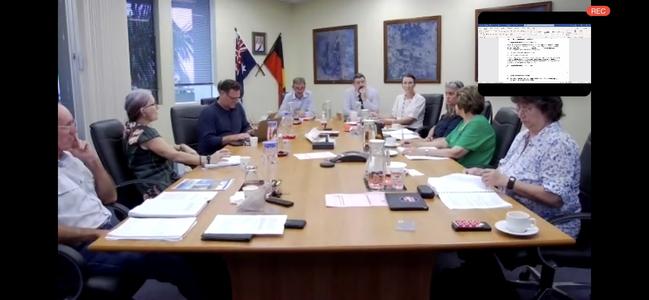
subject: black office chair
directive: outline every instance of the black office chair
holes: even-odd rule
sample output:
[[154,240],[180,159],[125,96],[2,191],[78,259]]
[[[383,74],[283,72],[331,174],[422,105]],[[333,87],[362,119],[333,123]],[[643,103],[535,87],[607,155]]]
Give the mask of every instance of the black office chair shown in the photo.
[[504,107],[499,109],[494,119],[491,124],[495,132],[496,140],[496,146],[494,154],[490,164],[491,167],[496,168],[499,162],[507,153],[514,139],[521,129],[522,123],[515,109],[511,107]]
[[123,139],[124,125],[119,121],[115,119],[109,119],[95,122],[90,125],[90,131],[94,146],[103,165],[111,176],[116,185],[118,196],[118,201],[130,209],[143,202],[143,197],[134,184],[141,183],[149,183],[158,185],[160,191],[165,189],[156,181],[141,179],[137,179],[128,166]]
[[[83,257],[75,248],[62,244],[58,244],[57,281],[57,299],[132,299],[132,295],[141,287],[144,282],[143,280],[135,280],[131,278],[125,278],[117,276],[99,275],[90,275],[87,271],[87,267]],[[123,220],[128,214],[128,208],[118,203],[106,205],[118,219]]]
[[[540,272],[531,266],[525,266],[525,270],[519,275],[519,280],[513,283],[523,285],[539,285],[539,290],[534,299],[540,299],[548,295],[561,298],[572,299],[568,294],[561,290],[562,287],[571,286],[590,286],[589,284],[580,282],[554,282],[555,273],[559,267],[568,267],[590,269],[592,265],[591,252],[592,240],[591,231],[591,137],[590,133],[584,146],[580,157],[581,165],[580,188],[579,198],[583,212],[564,216],[549,221],[553,224],[561,224],[576,219],[580,219],[581,223],[580,230],[576,240],[576,245],[571,247],[538,247],[536,253],[538,261],[541,266]],[[531,275],[535,280],[529,280]]]
[[493,122],[492,121],[493,110],[491,102],[489,100],[485,100],[485,104],[482,112],[480,113],[485,116],[485,117],[489,122]]
[[440,117],[443,104],[443,94],[421,94],[426,99],[424,119],[423,122],[423,126],[417,129],[418,134],[423,138],[425,138],[430,130],[438,121]]
[[185,144],[197,151],[198,146],[198,136],[197,129],[198,119],[201,113],[206,107],[205,105],[193,104],[177,104],[172,107],[170,111],[173,135],[176,144]]
[[218,100],[218,97],[213,97],[215,98],[206,98],[200,99],[200,104],[203,105],[208,105],[212,104]]

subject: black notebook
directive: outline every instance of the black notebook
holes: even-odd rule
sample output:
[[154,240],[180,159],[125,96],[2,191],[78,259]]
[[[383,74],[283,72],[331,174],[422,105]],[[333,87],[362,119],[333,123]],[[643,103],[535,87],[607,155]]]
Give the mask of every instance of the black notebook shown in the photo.
[[405,193],[397,192],[395,193],[385,193],[386,199],[390,210],[428,210],[428,207],[424,199],[417,193]]

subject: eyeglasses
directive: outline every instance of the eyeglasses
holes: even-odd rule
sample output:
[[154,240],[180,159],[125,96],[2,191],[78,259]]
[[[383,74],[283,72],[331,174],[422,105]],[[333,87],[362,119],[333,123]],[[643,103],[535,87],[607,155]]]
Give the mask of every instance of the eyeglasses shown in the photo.
[[76,128],[76,122],[74,119],[71,124],[65,125],[58,125],[58,128],[69,132],[72,128]]
[[533,106],[532,105],[526,106],[517,105],[516,107],[516,111],[519,113],[529,113],[533,108]]
[[146,108],[154,106],[156,108],[158,108],[158,104],[156,103],[151,103],[153,104],[149,104],[143,107],[144,108]]

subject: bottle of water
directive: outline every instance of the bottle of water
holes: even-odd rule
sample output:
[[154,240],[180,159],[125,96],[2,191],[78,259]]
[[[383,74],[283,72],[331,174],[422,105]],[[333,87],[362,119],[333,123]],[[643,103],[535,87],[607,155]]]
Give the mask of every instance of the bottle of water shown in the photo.
[[286,111],[282,112],[282,118],[280,123],[279,134],[280,139],[289,139],[293,138],[291,130],[292,130],[292,115],[289,111]]
[[272,180],[276,179],[277,174],[278,156],[277,154],[278,150],[278,144],[277,140],[269,140],[263,142],[264,154],[264,162],[266,174],[265,178],[266,182],[272,182]]

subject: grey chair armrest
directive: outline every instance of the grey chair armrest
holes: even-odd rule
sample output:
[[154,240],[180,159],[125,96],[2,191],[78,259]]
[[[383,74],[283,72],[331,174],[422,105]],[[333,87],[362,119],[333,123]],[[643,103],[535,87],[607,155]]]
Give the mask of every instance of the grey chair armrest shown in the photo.
[[58,244],[58,264],[59,270],[57,278],[57,289],[60,297],[66,299],[77,299],[81,294],[84,285],[85,261],[82,255],[78,251],[71,247],[63,244]]
[[130,210],[125,206],[117,202],[116,202],[109,204],[105,206],[116,216],[118,220],[122,220],[129,216],[128,215],[128,214]]
[[117,185],[116,184],[116,188],[119,188],[135,184],[144,183],[152,184],[158,187],[158,188],[162,188],[159,190],[165,190],[163,189],[167,187],[162,187],[162,186],[158,181],[146,179],[133,179],[135,180],[131,180],[125,181]]
[[[577,213],[555,218],[549,220],[550,223],[554,225],[565,223],[576,219],[585,220],[591,220],[591,213]],[[556,268],[557,264],[545,258],[542,252],[543,248],[538,246],[536,250],[538,258],[543,266],[551,267],[552,268]]]

